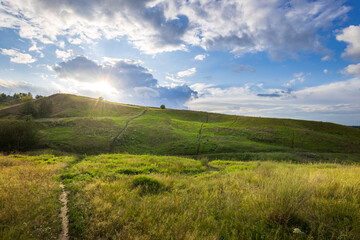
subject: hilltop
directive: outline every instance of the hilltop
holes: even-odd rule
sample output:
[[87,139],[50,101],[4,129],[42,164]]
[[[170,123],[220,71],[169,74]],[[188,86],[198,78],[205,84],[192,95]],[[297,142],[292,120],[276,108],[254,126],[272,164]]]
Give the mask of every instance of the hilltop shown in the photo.
[[[249,160],[267,160],[318,161],[327,159],[350,161],[359,159],[360,153],[360,129],[325,122],[238,116],[185,110],[163,109],[123,104],[105,101],[101,98],[97,99],[67,94],[56,94],[51,96],[35,100],[34,103],[36,107],[43,101],[51,101],[53,106],[52,113],[46,118],[36,118],[34,122],[39,131],[40,144],[38,148],[81,154],[120,153],[166,155],[185,156],[195,158]],[[20,111],[21,105],[17,104],[0,110],[0,119],[21,119]]]

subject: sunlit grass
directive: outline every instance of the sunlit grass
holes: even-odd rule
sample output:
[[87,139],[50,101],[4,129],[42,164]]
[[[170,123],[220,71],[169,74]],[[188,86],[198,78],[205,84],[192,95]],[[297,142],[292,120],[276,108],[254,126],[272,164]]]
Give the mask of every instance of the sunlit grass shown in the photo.
[[33,157],[17,155],[11,156],[0,156],[0,239],[56,239],[61,229],[61,224],[59,216],[60,203],[58,200],[60,192],[58,176],[65,164],[72,160],[68,157],[55,157],[47,155],[37,156]]
[[[95,157],[88,157],[70,169],[67,186],[70,191],[70,231],[74,239],[248,239],[358,239],[360,235],[360,178],[360,167],[355,165],[323,164],[307,164],[299,165],[286,163],[264,162],[239,162],[215,161],[210,163],[181,158],[125,155],[103,155]],[[157,187],[155,191],[145,191],[143,185],[133,184],[146,176],[141,182]],[[134,173],[135,170],[145,169],[151,166],[159,170]],[[123,172],[119,169],[132,169],[134,172]],[[296,228],[305,234],[294,233]],[[184,169],[193,169],[185,172]]]

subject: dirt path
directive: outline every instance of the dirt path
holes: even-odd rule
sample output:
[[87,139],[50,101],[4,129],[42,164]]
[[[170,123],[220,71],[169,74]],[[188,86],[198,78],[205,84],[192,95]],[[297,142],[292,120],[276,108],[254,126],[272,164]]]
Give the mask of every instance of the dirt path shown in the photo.
[[129,123],[133,120],[140,117],[145,114],[147,110],[142,111],[139,115],[136,115],[136,116],[129,119],[127,121],[124,127],[114,138],[110,146],[109,153],[112,153],[114,149],[116,142],[120,136],[124,133],[127,128]]
[[68,210],[67,203],[68,202],[67,193],[65,189],[65,187],[61,182],[60,186],[62,190],[62,192],[59,198],[59,199],[62,204],[61,210],[60,213],[60,217],[62,221],[62,230],[58,238],[58,240],[69,240],[69,231],[68,226],[69,222],[67,212],[68,214]]
[[204,122],[202,123],[199,131],[198,139],[198,143],[197,148],[196,155],[199,155],[200,151],[201,143],[201,139],[202,135],[203,125],[206,123],[208,123],[209,119],[209,115],[207,112],[206,122]]

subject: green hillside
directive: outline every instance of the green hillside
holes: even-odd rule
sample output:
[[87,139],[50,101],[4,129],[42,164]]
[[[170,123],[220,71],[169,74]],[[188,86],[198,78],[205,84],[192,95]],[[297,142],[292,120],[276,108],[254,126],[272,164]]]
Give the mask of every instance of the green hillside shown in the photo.
[[[34,122],[39,130],[40,140],[38,148],[81,154],[119,153],[167,155],[185,156],[195,158],[247,160],[272,160],[313,161],[328,160],[351,161],[360,159],[360,129],[324,122],[239,116],[182,110],[152,108],[108,102],[104,100],[65,94],[56,94],[46,98],[35,100],[35,107],[43,101],[50,100],[53,105],[52,114],[47,118],[35,118]],[[21,105],[16,105],[0,110],[1,121],[9,121],[9,119],[21,119]]]

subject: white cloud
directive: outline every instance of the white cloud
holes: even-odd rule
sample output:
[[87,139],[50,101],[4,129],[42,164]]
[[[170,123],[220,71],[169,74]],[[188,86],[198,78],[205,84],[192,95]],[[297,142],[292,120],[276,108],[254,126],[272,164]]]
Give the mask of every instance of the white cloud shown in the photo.
[[38,47],[36,42],[34,41],[32,41],[32,46],[27,50],[30,51],[34,51],[38,53],[40,58],[43,58],[44,56],[43,52],[41,50],[44,48],[42,47]]
[[299,1],[276,0],[270,1],[257,0],[231,1],[203,0],[182,1],[172,0],[141,1],[127,0],[119,1],[107,0],[101,1],[89,0],[84,4],[78,1],[4,0],[0,12],[0,27],[19,29],[19,33],[22,38],[36,39],[44,43],[53,43],[61,36],[65,36],[71,44],[90,43],[103,38],[112,39],[126,36],[131,44],[145,53],[152,54],[167,51],[186,50],[188,46],[199,46],[205,49],[215,49],[228,50],[238,55],[248,52],[268,51],[275,58],[280,58],[289,54],[294,56],[299,51],[306,50],[315,51],[327,54],[327,50],[321,45],[317,32],[323,28],[329,27],[333,21],[342,19],[351,8],[344,6],[343,1],[331,0]]
[[59,43],[58,41],[58,46],[63,49],[65,48],[65,42],[64,41],[60,41]]
[[325,56],[320,59],[323,61],[328,61],[332,58],[328,55]]
[[356,26],[352,25],[342,30],[341,33],[336,36],[337,41],[343,41],[347,43],[348,43],[348,45],[345,50],[345,52],[341,55],[345,58],[349,58],[355,61],[356,61],[360,60],[360,40],[359,42],[360,36],[360,25],[358,26]]
[[202,61],[208,56],[204,54],[201,54],[196,56],[195,55],[194,60],[201,61]]
[[284,87],[289,88],[298,82],[302,83],[306,80],[306,76],[310,74],[309,73],[307,74],[302,73],[304,72],[300,72],[298,73],[294,73],[293,76],[295,78],[291,79],[288,83],[283,84]]
[[356,64],[353,64],[349,65],[345,68],[343,69],[342,73],[344,74],[351,75],[355,76],[360,77],[360,63]]
[[10,61],[16,63],[27,64],[32,63],[36,61],[36,59],[34,58],[29,54],[22,53],[15,49],[4,49],[0,48],[2,56],[3,55],[10,56]]
[[56,53],[56,57],[61,59],[65,60],[73,56],[73,52],[72,50],[64,51],[58,49],[54,52]]
[[[327,121],[331,121],[350,125],[355,124],[360,115],[360,78],[356,78],[345,81],[341,81],[307,88],[289,93],[280,89],[260,89],[263,93],[258,93],[258,89],[254,88],[250,85],[244,85],[243,87],[219,88],[212,86],[207,87],[201,84],[198,90],[195,86],[190,86],[200,92],[199,98],[190,100],[185,104],[191,109],[205,111],[252,116],[291,118]],[[345,115],[350,117],[344,119]]]
[[68,41],[72,44],[73,44],[77,45],[82,43],[83,41],[79,38],[69,38]]
[[184,71],[181,71],[177,73],[177,77],[181,78],[186,77],[192,76],[192,75],[196,73],[196,68],[193,67],[193,68],[188,69]]
[[325,74],[329,73],[328,72],[328,69],[324,69],[323,72]]

